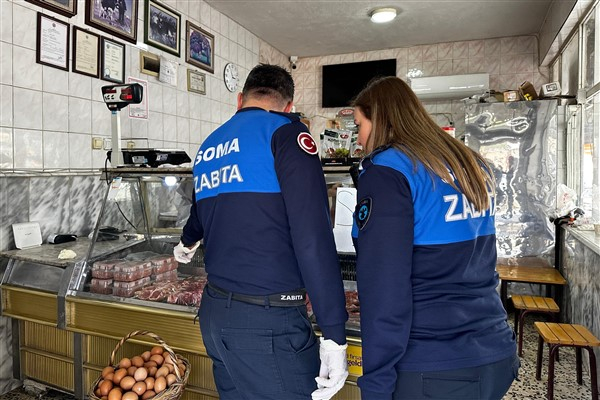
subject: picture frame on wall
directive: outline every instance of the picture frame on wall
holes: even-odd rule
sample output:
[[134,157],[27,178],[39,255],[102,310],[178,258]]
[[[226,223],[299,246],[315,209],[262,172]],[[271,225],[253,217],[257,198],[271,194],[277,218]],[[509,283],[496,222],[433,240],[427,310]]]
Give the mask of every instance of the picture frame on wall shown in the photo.
[[136,43],[137,39],[138,0],[86,0],[85,19],[85,23],[90,26],[94,27],[131,43]]
[[94,77],[99,79],[100,63],[100,36],[94,33],[82,29],[76,26],[73,27],[72,64],[72,71],[81,74]]
[[206,94],[206,74],[200,72],[195,70],[187,69],[187,87],[188,91],[204,95]]
[[47,15],[37,12],[37,19],[36,57],[37,63],[68,71],[69,69],[68,63],[69,59],[69,24]]
[[181,15],[172,9],[154,0],[145,0],[145,16],[144,21],[145,25],[144,34],[144,42],[147,44],[179,57],[180,49]]
[[52,11],[58,13],[67,17],[71,17],[77,14],[77,0],[25,0],[28,2],[41,7]]
[[102,52],[101,61],[101,79],[116,83],[124,83],[125,79],[125,44],[117,42],[102,36],[102,42],[101,46]]
[[186,62],[212,73],[214,72],[214,35],[211,34],[188,20],[186,23]]

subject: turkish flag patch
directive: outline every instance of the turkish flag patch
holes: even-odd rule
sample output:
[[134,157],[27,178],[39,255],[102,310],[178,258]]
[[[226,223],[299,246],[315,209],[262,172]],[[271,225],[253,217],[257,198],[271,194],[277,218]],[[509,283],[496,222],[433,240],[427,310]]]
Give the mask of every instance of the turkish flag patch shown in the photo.
[[318,151],[317,145],[313,138],[310,134],[306,132],[301,132],[297,138],[297,142],[300,148],[307,153],[311,155],[317,155]]

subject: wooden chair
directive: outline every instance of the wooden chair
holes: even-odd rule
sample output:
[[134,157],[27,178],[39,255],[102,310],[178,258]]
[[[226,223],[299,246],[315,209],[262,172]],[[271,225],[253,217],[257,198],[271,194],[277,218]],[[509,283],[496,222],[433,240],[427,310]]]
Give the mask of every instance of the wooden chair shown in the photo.
[[524,325],[524,320],[526,315],[531,313],[548,314],[552,321],[556,323],[557,314],[560,310],[554,299],[547,297],[543,297],[524,295],[514,295],[511,297],[515,311],[514,329],[518,336],[518,355],[522,357],[522,348]]
[[548,382],[547,400],[553,400],[554,390],[554,362],[560,347],[574,347],[576,351],[576,364],[577,384],[582,385],[582,349],[587,349],[589,356],[592,396],[592,400],[598,400],[598,391],[597,378],[596,359],[593,351],[593,347],[600,346],[600,340],[593,335],[588,329],[580,325],[557,323],[535,322],[534,325],[539,334],[536,368],[536,379],[541,381],[541,367],[544,343],[548,343],[549,349]]

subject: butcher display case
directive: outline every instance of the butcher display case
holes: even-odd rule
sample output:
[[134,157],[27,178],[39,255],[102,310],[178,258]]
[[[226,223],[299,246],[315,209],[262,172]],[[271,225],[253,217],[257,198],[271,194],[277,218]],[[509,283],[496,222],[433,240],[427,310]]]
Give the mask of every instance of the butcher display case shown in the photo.
[[[76,242],[41,246],[35,255],[23,256],[23,250],[13,250],[2,280],[2,313],[14,319],[13,330],[18,338],[15,348],[14,375],[18,379],[30,378],[73,393],[82,400],[104,367],[108,365],[111,353],[118,341],[132,331],[147,330],[159,335],[173,350],[190,361],[192,371],[182,398],[186,400],[219,398],[212,375],[212,363],[206,353],[196,318],[206,277],[201,245],[190,264],[177,264],[172,255],[188,216],[193,197],[193,176],[190,168],[117,168],[105,170],[106,191],[96,226],[89,238],[78,238]],[[347,384],[335,399],[360,399],[356,378],[361,375],[360,329],[356,318],[347,325],[349,347],[348,354],[350,373]],[[124,343],[117,357],[140,353],[155,343],[142,337]],[[79,257],[72,260],[56,262],[57,251],[74,248]],[[350,304],[356,312],[355,282],[350,281],[345,283]]]

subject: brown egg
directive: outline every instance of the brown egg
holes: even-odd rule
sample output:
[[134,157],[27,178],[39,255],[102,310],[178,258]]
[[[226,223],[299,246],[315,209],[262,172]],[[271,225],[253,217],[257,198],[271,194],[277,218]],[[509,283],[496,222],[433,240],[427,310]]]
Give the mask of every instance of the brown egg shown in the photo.
[[149,367],[148,370],[148,375],[154,377],[158,369],[158,368],[154,366],[155,367]]
[[157,367],[157,363],[154,361],[148,361],[144,363],[144,367],[148,368],[153,367]]
[[149,399],[155,396],[157,394],[152,390],[148,390],[142,395],[142,399],[145,400]]
[[140,396],[144,394],[147,389],[145,382],[141,381],[143,382],[136,382],[132,388],[132,391],[139,395]]
[[136,382],[134,378],[130,376],[126,376],[121,380],[120,385],[122,389],[126,390],[126,391],[131,389],[135,383]]
[[105,380],[99,385],[100,395],[103,396],[107,396],[109,393],[113,388],[113,382],[109,380]]
[[128,368],[127,369],[127,374],[130,376],[134,376],[135,372],[137,369],[138,368],[132,365]]
[[123,377],[127,376],[127,370],[123,368],[120,368],[115,371],[113,378],[113,383],[118,386],[123,378]]
[[156,354],[154,355],[152,355],[150,361],[152,361],[156,362],[157,366],[161,366],[163,364],[164,358],[163,359],[162,355]]
[[120,388],[114,388],[109,392],[108,396],[108,400],[121,400],[122,396],[122,392]]
[[146,368],[142,367],[136,370],[134,375],[133,375],[136,381],[142,381],[146,379],[148,375],[148,372]]
[[131,360],[128,358],[122,358],[118,365],[121,368],[129,368],[131,365]]
[[157,394],[161,392],[166,389],[167,385],[166,377],[162,376],[155,379],[154,390]]
[[138,368],[143,366],[144,362],[144,359],[140,356],[135,356],[131,358],[131,362],[133,366],[138,367]]
[[150,351],[146,351],[141,354],[141,358],[145,361],[148,361],[150,359],[151,355],[152,355]]
[[130,391],[123,394],[121,400],[138,400],[139,397],[138,396],[135,392],[131,391]]
[[172,374],[168,374],[166,377],[167,382],[168,386],[170,386],[177,381],[177,379],[176,375]]
[[108,374],[103,378],[106,380],[110,380],[112,381],[114,377],[114,373],[112,372]]
[[106,366],[102,371],[102,377],[105,378],[106,378],[107,375],[111,373],[114,373],[114,368],[111,366]]
[[152,390],[154,387],[155,378],[151,377],[147,377],[144,382],[146,383],[147,389],[148,390]]
[[150,351],[152,355],[163,355],[161,354],[165,351],[164,350],[162,346],[156,346],[152,347],[151,351]]
[[174,363],[172,358],[170,354],[166,351],[162,354],[164,360],[163,363],[168,364],[172,364]]
[[[100,386],[101,385],[98,385],[95,390],[94,393],[96,396],[101,397]],[[102,383],[101,381],[100,383]]]
[[169,374],[169,370],[167,366],[162,366],[164,367],[159,368],[156,373],[155,376],[157,378],[163,376],[165,376]]

